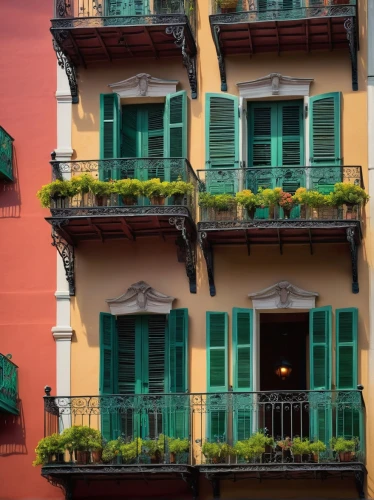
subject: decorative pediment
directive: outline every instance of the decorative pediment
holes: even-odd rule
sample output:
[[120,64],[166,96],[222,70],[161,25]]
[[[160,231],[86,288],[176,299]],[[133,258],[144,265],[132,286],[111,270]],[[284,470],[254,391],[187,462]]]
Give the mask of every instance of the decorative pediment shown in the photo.
[[314,79],[295,78],[281,75],[280,73],[272,73],[264,77],[251,81],[238,83],[239,93],[240,97],[245,98],[263,98],[277,96],[309,96],[310,90],[310,85]]
[[169,314],[172,307],[172,303],[175,299],[172,297],[162,294],[143,281],[140,281],[130,286],[126,293],[116,298],[107,300],[112,315],[124,315],[141,313],[144,314]]
[[175,80],[166,80],[155,78],[150,75],[145,73],[142,73],[125,80],[115,83],[109,85],[113,92],[118,94],[120,98],[139,97],[160,97],[165,96],[170,93],[175,93],[177,85],[179,82]]
[[286,281],[282,281],[274,285],[261,291],[255,293],[249,294],[249,297],[252,301],[254,309],[311,309],[315,307],[315,301],[318,296],[318,293],[304,290]]

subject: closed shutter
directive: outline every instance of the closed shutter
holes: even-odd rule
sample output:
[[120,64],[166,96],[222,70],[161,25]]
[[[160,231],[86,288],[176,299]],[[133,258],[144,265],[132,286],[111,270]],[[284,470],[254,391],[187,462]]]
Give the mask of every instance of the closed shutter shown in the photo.
[[[105,159],[118,158],[120,151],[120,139],[119,137],[120,125],[118,103],[118,95],[113,93],[111,94],[100,94],[100,158]],[[101,180],[106,180],[118,178],[119,173],[115,171],[99,168],[99,176]]]
[[[358,308],[336,309],[336,388],[341,391],[348,390],[357,389],[358,377]],[[360,436],[360,412],[352,401],[348,403],[344,393],[338,393],[336,405],[337,431],[337,436],[342,436],[347,439]],[[357,394],[358,401],[361,395]]]
[[280,143],[278,146],[278,165],[285,166],[299,166],[304,163],[303,138],[302,101],[296,101],[293,103],[287,102],[281,103],[277,103],[278,111],[278,135]]
[[156,393],[160,394],[165,392],[165,369],[166,347],[165,339],[166,317],[163,315],[151,315],[142,317],[143,333],[143,374],[142,378],[144,382],[144,393]]
[[[168,321],[169,355],[169,373],[170,393],[187,393],[188,387],[188,309],[176,309],[171,310]],[[173,437],[186,438],[189,434],[189,395],[184,396],[179,396],[174,401],[174,406],[170,404],[170,417],[169,421],[170,429],[170,435]]]
[[164,104],[153,104],[148,106],[142,111],[147,113],[143,129],[143,147],[142,156],[152,158],[163,158],[164,152]]
[[[219,94],[207,94],[206,99],[206,169],[212,169],[239,168],[239,145],[238,141],[239,133],[238,97],[234,96]],[[207,185],[208,191],[216,194],[221,193],[227,193],[234,194],[238,188],[237,176],[233,176],[232,179],[220,181],[214,173],[210,176],[207,172]]]
[[[116,352],[116,317],[108,313],[100,313],[100,394],[105,395],[110,395],[116,393],[116,377],[117,373]],[[117,416],[110,408],[109,401],[102,404],[101,417],[101,427],[102,433],[105,439],[109,440],[113,438],[118,427],[116,424]]]
[[134,158],[138,157],[138,106],[132,105],[127,106],[122,106],[122,126],[121,149],[121,157],[128,158]]
[[[331,391],[332,347],[331,349],[332,335],[332,310],[330,306],[310,310],[310,327],[309,331],[310,341],[310,391]],[[309,396],[310,400],[310,425],[311,429],[310,434],[311,439],[318,439],[327,444],[332,434],[332,400],[331,392],[322,392],[324,393],[311,392]]]
[[[227,357],[228,337],[228,315],[224,312],[207,312],[206,316],[207,326],[207,386],[208,393],[216,393],[228,391],[228,361]],[[211,395],[207,395],[207,406],[213,406],[214,410],[209,411],[208,426],[208,435],[211,440],[225,440],[227,437],[227,406],[224,399],[222,401],[219,396]]]
[[[253,313],[252,309],[247,309],[233,308],[233,345],[232,354],[234,391],[251,393],[252,389],[253,374],[252,365],[252,335]],[[252,434],[252,410],[253,394],[240,395],[242,394],[234,395],[234,441],[246,439]]]
[[106,6],[106,16],[125,16],[144,15],[150,13],[149,8],[149,0],[106,0],[105,4]]
[[187,95],[186,90],[172,94],[166,95],[165,118],[165,158],[187,158]]
[[139,378],[139,373],[136,373],[136,342],[137,338],[136,333],[136,316],[119,316],[117,323],[118,349],[118,394],[132,394],[139,392],[136,383]]

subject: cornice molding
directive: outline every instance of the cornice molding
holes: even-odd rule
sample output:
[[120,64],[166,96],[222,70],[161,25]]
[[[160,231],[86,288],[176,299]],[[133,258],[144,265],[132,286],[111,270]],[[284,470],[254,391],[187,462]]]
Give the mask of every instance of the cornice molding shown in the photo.
[[279,73],[273,73],[255,80],[245,82],[237,83],[240,97],[245,98],[261,98],[283,96],[309,96],[310,92],[310,85],[315,80],[311,79],[299,78],[284,76]]
[[108,85],[114,93],[118,94],[120,98],[139,97],[164,97],[171,93],[175,93],[178,82],[177,80],[167,80],[159,79],[145,73],[140,73],[128,79]]
[[304,290],[286,281],[282,281],[272,286],[258,292],[254,293],[248,295],[251,300],[255,309],[310,309],[314,308],[316,299],[319,295],[318,293]]

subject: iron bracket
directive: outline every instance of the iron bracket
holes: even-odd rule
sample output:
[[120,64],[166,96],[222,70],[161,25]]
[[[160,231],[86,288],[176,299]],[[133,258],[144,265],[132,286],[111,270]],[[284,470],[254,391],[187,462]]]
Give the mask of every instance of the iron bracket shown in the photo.
[[78,89],[76,69],[70,60],[63,52],[61,48],[61,44],[68,36],[68,31],[60,30],[54,30],[52,34],[53,34],[52,42],[53,44],[53,49],[55,50],[59,66],[64,69],[68,79],[73,104],[79,103]]
[[191,54],[187,51],[187,47],[185,34],[185,30],[184,26],[170,26],[166,28],[166,34],[174,36],[175,42],[174,42],[177,47],[181,49],[183,62],[184,66],[186,67],[191,90],[191,98],[196,100],[197,96],[197,75],[196,58],[196,54]]
[[351,61],[352,69],[352,90],[357,92],[358,88],[358,60],[357,56],[358,48],[356,18],[352,17],[347,17],[344,22],[344,27],[346,31],[349,44],[349,49]]
[[227,92],[227,83],[225,63],[224,57],[221,49],[220,38],[220,26],[216,25],[215,24],[212,28],[214,42],[215,44],[217,54],[219,69],[221,81],[221,91]]
[[199,496],[199,478],[197,473],[193,473],[192,475],[186,475],[182,474],[182,479],[187,483],[191,490],[193,500],[197,500]]
[[199,232],[198,238],[200,247],[202,251],[206,262],[210,294],[212,297],[216,295],[216,290],[214,278],[213,254],[212,246],[207,240],[207,232]]
[[64,220],[52,221],[52,246],[55,246],[58,252],[62,259],[65,271],[67,281],[69,285],[69,292],[70,296],[75,296],[75,284],[74,265],[75,257],[74,246],[67,241],[60,233],[62,226],[69,224],[69,220],[63,219]]
[[196,293],[197,289],[196,266],[196,252],[193,246],[190,233],[187,230],[185,226],[185,217],[173,217],[169,219],[169,224],[176,227],[177,230],[181,231],[182,240],[176,242],[179,247],[183,241],[183,249],[186,271],[187,276],[189,280],[190,293]]
[[352,293],[357,294],[359,293],[358,272],[358,259],[357,244],[355,238],[355,228],[349,227],[346,231],[348,243],[349,243],[351,256],[352,272]]

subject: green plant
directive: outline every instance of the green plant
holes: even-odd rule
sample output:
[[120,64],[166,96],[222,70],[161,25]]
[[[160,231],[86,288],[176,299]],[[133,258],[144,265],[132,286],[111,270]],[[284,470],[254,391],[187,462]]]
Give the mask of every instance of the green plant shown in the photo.
[[318,440],[317,441],[311,442],[309,446],[311,453],[314,453],[312,454],[317,455],[318,461],[319,463],[319,459],[320,453],[322,453],[326,451],[326,446],[322,441]]
[[51,461],[53,455],[63,454],[65,450],[65,444],[63,439],[61,435],[57,434],[53,434],[50,436],[48,436],[40,440],[35,450],[36,458],[33,462],[33,466],[43,465]]
[[303,196],[304,203],[310,207],[313,208],[319,208],[323,206],[328,205],[329,197],[317,191],[309,190],[311,191],[306,191]]
[[215,195],[208,193],[200,193],[199,200],[199,206],[206,208],[212,208],[218,211],[227,211],[236,204],[236,198],[229,194],[221,194]]
[[260,206],[258,195],[254,194],[251,190],[243,190],[237,193],[236,192],[236,197],[235,197],[238,204],[244,207],[249,210],[253,209],[259,206]]
[[331,438],[330,443],[332,450],[338,453],[342,453],[351,452],[355,450],[357,442],[357,439],[353,439],[349,440],[345,439],[342,437],[339,437],[335,438]]
[[299,437],[295,437],[291,445],[291,449],[293,454],[296,455],[302,455],[309,454],[310,452],[310,443],[308,439],[306,438],[302,439]]
[[168,196],[183,195],[187,195],[192,193],[194,189],[194,185],[191,183],[185,182],[179,178],[177,179],[179,180],[170,182],[168,188]]
[[[128,197],[135,198],[142,194],[143,186],[144,183],[136,179],[124,179],[113,182],[113,192],[119,195],[124,198]],[[147,182],[152,182],[150,181],[144,181]]]
[[280,201],[282,193],[283,193],[282,188],[278,187],[273,189],[267,188],[266,189],[260,188],[258,192],[258,197],[259,203],[261,207],[268,207],[278,205]]
[[277,441],[276,444],[278,447],[282,449],[282,451],[287,451],[291,449],[292,443],[290,437],[287,437],[283,440]]
[[213,442],[205,441],[202,447],[202,452],[208,460],[217,460],[224,459],[232,453],[232,449],[227,443],[219,442]]
[[102,437],[100,431],[91,428],[87,426],[73,426],[66,429],[62,432],[61,436],[66,448],[70,453],[74,450],[83,451],[97,450],[102,448]]
[[359,186],[353,184],[340,182],[334,185],[334,191],[331,195],[331,200],[334,206],[342,206],[343,204],[354,205],[362,205],[366,204],[369,198],[364,189]]
[[142,442],[143,451],[147,454],[151,456],[154,456],[158,454],[162,455],[164,453],[165,449],[165,442],[165,438],[164,434],[160,434],[157,439],[147,440]]
[[97,180],[93,180],[93,181],[90,186],[90,190],[93,195],[101,197],[108,196],[113,193],[115,184],[113,182],[109,182]]
[[260,457],[264,453],[267,446],[274,446],[274,441],[272,437],[268,436],[262,431],[257,431],[259,432],[255,433],[246,440],[238,441],[237,442],[234,447],[234,450],[236,454],[248,460]]
[[120,448],[121,444],[119,440],[118,439],[116,440],[112,440],[105,444],[102,454],[102,459],[104,463],[108,463],[114,460],[120,453]]
[[168,197],[169,184],[167,181],[161,182],[160,178],[156,178],[141,182],[141,194],[149,198],[156,197]]
[[88,193],[91,189],[92,183],[94,182],[94,178],[89,174],[81,174],[83,175],[74,176],[68,181],[72,190],[77,194],[79,193],[83,194]]
[[169,449],[170,453],[176,453],[174,454],[184,453],[189,451],[190,443],[188,439],[173,438],[169,438]]
[[122,457],[123,461],[126,463],[130,463],[135,459],[136,459],[141,452],[142,450],[142,439],[140,438],[136,438],[136,439],[130,442],[120,444],[119,448],[119,452]]
[[37,193],[37,197],[40,201],[42,207],[46,208],[50,207],[51,202],[51,198],[64,198],[72,195],[72,191],[70,182],[65,180],[57,180],[43,186]]

